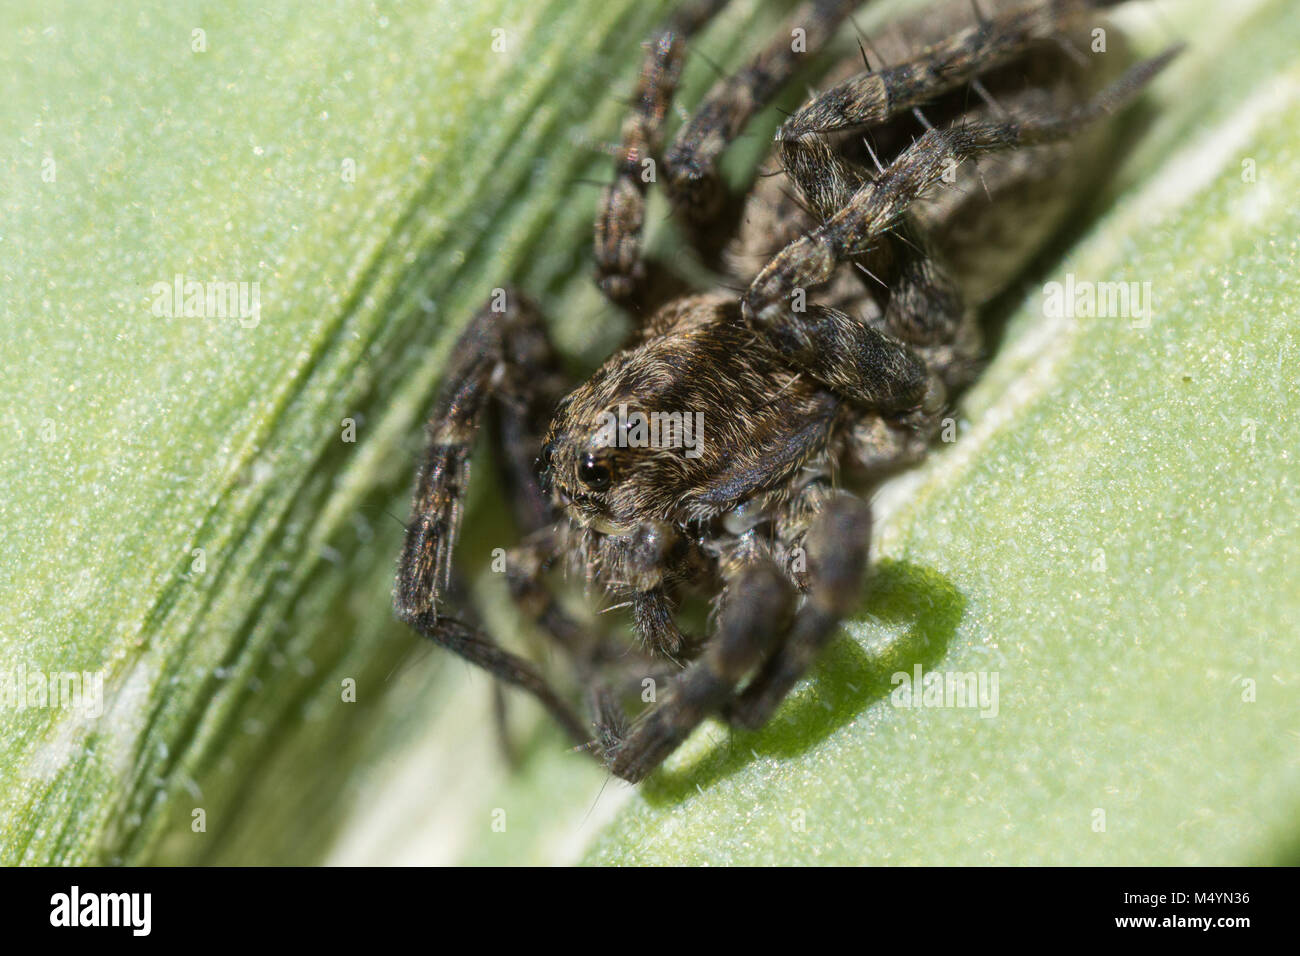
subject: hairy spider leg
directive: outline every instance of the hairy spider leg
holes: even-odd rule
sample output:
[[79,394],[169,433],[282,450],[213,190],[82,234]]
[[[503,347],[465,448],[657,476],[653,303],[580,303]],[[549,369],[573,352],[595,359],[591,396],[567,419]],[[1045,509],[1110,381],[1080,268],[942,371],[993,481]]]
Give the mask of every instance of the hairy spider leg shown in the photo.
[[632,102],[632,109],[623,122],[615,178],[602,194],[594,227],[594,249],[597,285],[612,302],[625,305],[640,305],[646,279],[646,268],[641,256],[641,243],[645,220],[646,196],[663,144],[663,122],[678,87],[687,39],[705,25],[730,0],[695,0],[677,11],[666,26],[649,39]]
[[[686,40],[707,23],[726,4],[717,0],[698,0],[685,6],[649,43],[633,101],[633,110],[624,123],[615,180],[602,196],[595,224],[596,281],[608,299],[647,317],[665,300],[662,290],[668,280],[658,276],[659,294],[652,290],[641,248],[648,188],[653,179],[653,165],[662,147],[663,121],[679,85]],[[805,53],[818,50],[853,9],[860,4],[859,0],[810,0],[795,11],[767,47],[739,71],[718,81],[681,127],[663,160],[671,202],[693,228],[692,241],[703,244],[702,227],[713,224],[726,195],[717,166],[721,154],[742,132],[756,112],[768,104],[799,66]]]
[[[841,337],[852,330],[842,324],[828,324],[815,315],[813,322],[790,307],[796,291],[812,289],[831,279],[839,264],[867,252],[877,239],[896,225],[910,206],[937,184],[952,165],[980,154],[1063,139],[1098,117],[1112,113],[1133,98],[1180,50],[1177,46],[1128,70],[1120,79],[1082,105],[1058,112],[1019,116],[1005,121],[961,124],[926,131],[882,173],[855,192],[846,205],[816,229],[785,246],[758,274],[741,300],[746,320],[797,366],[832,387],[854,374],[862,377],[861,395],[868,400],[879,390],[879,382],[859,362],[857,349],[845,349],[842,368],[831,374],[826,368],[836,357],[827,350],[843,347]],[[899,391],[914,394],[915,382],[909,377],[899,378]],[[876,348],[873,337],[860,325],[864,348]],[[807,332],[792,332],[790,326],[807,326]]]
[[625,732],[625,722],[611,700],[606,702],[597,742],[612,773],[630,782],[637,782],[658,766],[706,717],[718,711],[732,695],[738,683],[767,657],[788,627],[796,592],[779,568],[768,559],[745,565],[730,583],[716,620],[716,627],[701,656],[672,681],[657,704],[637,718]]
[[805,550],[808,571],[807,598],[800,607],[788,633],[737,697],[727,703],[722,712],[728,721],[753,730],[764,724],[838,631],[841,621],[860,601],[869,555],[872,522],[869,504],[847,493],[828,493],[824,486],[810,486],[808,494],[824,499],[809,507],[806,502],[792,502],[791,509],[801,509],[806,517],[788,523],[786,533]]
[[[421,466],[394,589],[395,616],[426,637],[490,672],[502,681],[531,693],[577,741],[584,742],[590,737],[586,725],[530,662],[500,647],[479,629],[438,611],[451,586],[451,563],[468,486],[470,454],[490,400],[502,402],[504,430],[519,440],[512,452],[516,456],[529,447],[528,423],[537,419],[541,400],[530,398],[539,382],[551,382],[555,367],[536,308],[512,290],[501,289],[474,317],[455,347],[453,361],[429,424],[429,438]],[[519,515],[526,522],[540,518],[537,494],[523,487]],[[526,464],[517,461],[506,466],[507,483],[534,480],[521,477],[531,472],[531,457]]]

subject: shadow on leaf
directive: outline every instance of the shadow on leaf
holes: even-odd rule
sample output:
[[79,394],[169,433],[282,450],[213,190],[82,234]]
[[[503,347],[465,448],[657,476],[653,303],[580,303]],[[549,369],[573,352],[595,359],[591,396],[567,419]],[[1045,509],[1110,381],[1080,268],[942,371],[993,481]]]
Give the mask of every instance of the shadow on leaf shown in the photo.
[[884,560],[877,565],[868,584],[866,599],[852,616],[864,632],[858,640],[843,634],[826,649],[810,674],[793,692],[767,725],[757,732],[727,731],[728,737],[689,766],[659,771],[642,785],[642,796],[653,805],[674,803],[764,757],[787,758],[799,756],[846,725],[870,705],[889,696],[894,687],[890,676],[919,664],[929,670],[943,658],[965,611],[966,600],[950,581],[936,571],[904,561]]

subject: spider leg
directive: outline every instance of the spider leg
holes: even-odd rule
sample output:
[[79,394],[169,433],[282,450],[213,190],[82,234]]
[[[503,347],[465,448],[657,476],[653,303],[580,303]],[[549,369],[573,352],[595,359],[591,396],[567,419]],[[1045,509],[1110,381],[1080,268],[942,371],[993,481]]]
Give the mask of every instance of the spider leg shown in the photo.
[[620,304],[636,305],[645,291],[646,269],[640,253],[649,184],[654,181],[654,165],[662,149],[663,122],[679,83],[686,40],[707,23],[729,0],[695,0],[676,12],[666,27],[650,38],[633,99],[633,107],[623,124],[615,180],[602,194],[594,229],[597,285],[611,301]]
[[445,616],[434,619],[432,612],[399,611],[398,617],[425,637],[487,671],[499,680],[532,694],[576,742],[584,743],[590,738],[587,726],[577,713],[552,687],[529,661],[501,648],[485,634],[453,618]]
[[453,357],[428,427],[428,436],[398,571],[395,601],[398,614],[435,614],[439,596],[450,584],[451,563],[469,479],[470,454],[489,405],[495,401],[502,411],[499,437],[507,441],[506,477],[522,523],[528,528],[545,519],[549,508],[529,474],[536,441],[528,435],[544,406],[562,386],[536,308],[512,290],[502,289],[475,315],[453,349]]
[[[555,556],[563,552],[566,521],[562,520],[538,530],[519,545],[506,552],[505,563],[509,589],[515,605],[564,651],[581,685],[588,689],[590,712],[597,728],[605,726],[615,711],[614,692],[609,686],[610,670],[623,666],[639,675],[653,667],[647,659],[636,656],[625,648],[618,648],[574,619],[560,604],[554,593],[545,583],[544,576]],[[507,742],[505,748],[507,755],[512,751],[505,736],[505,720],[502,716],[497,722]],[[586,743],[591,735],[583,732],[580,742]],[[500,711],[504,713],[504,701],[500,701]]]
[[920,404],[902,413],[863,415],[849,430],[847,445],[865,480],[874,481],[923,459],[941,426],[951,395],[971,382],[979,366],[981,336],[976,310],[967,303],[961,290],[925,242],[915,239],[920,251],[908,250],[891,285],[891,297],[882,317],[868,322],[881,328],[886,336],[902,341],[922,360],[928,372],[924,397]]
[[[453,360],[429,425],[429,438],[420,472],[394,590],[394,614],[422,635],[487,670],[502,681],[532,693],[574,738],[585,741],[588,736],[584,723],[530,662],[500,647],[477,628],[439,612],[438,605],[451,589],[451,559],[458,533],[469,476],[469,455],[490,401],[502,402],[504,432],[524,439],[527,423],[537,418],[544,401],[528,397],[530,384],[538,395],[551,388],[557,375],[536,308],[511,290],[502,290],[475,315],[455,347]],[[537,519],[544,505],[525,492],[519,511],[525,522]],[[507,483],[518,479],[524,467],[517,462],[507,465]]]
[[[752,117],[776,95],[798,68],[806,52],[820,49],[861,0],[809,0],[797,9],[769,44],[741,70],[717,82],[678,132],[665,157],[670,195],[692,225],[699,227],[714,221],[725,200],[725,189],[718,170],[718,161],[727,147],[738,137]],[[801,30],[804,41],[801,49],[792,39]]]
[[1003,12],[933,44],[909,60],[878,70],[860,73],[813,98],[785,122],[777,133],[783,167],[799,188],[810,209],[823,221],[845,207],[853,193],[867,181],[864,172],[834,153],[824,134],[881,124],[940,95],[977,80],[979,76],[1020,56],[1034,45],[1057,38],[1098,6],[1111,5],[1115,0],[1048,0]]
[[596,651],[597,639],[565,611],[550,588],[545,585],[544,576],[556,556],[562,552],[564,531],[567,521],[562,520],[538,530],[517,546],[508,550],[505,556],[505,572],[512,599],[522,613],[540,627],[571,657],[580,670],[587,670]]
[[732,695],[737,684],[766,658],[787,628],[796,595],[788,580],[770,559],[745,565],[730,582],[717,617],[716,627],[701,656],[671,682],[662,699],[626,729],[622,715],[612,701],[605,701],[596,741],[612,773],[631,782],[638,782],[659,765],[705,717],[718,711]]
[[791,547],[804,547],[807,567],[807,594],[786,637],[764,663],[741,693],[723,705],[723,714],[727,721],[752,730],[762,726],[836,633],[843,617],[855,606],[860,597],[869,551],[871,517],[868,504],[848,494],[831,492],[823,486],[811,487],[814,499],[793,502],[780,531]]
[[763,330],[770,344],[796,367],[850,401],[885,414],[902,414],[919,407],[926,401],[931,378],[924,362],[907,344],[843,311],[821,305],[810,305],[802,312],[792,312]]
[[695,656],[700,646],[699,636],[685,633],[677,626],[675,593],[686,581],[698,585],[715,577],[714,565],[701,551],[697,542],[668,525],[647,522],[626,538],[607,538],[606,542],[615,552],[614,558],[631,593],[634,628],[643,645],[652,655],[676,662]]
[[660,664],[624,644],[613,642],[577,620],[562,606],[555,593],[546,583],[545,575],[558,556],[569,550],[566,536],[569,526],[567,518],[540,529],[505,554],[505,571],[511,596],[520,611],[547,634],[568,656],[580,680],[585,684],[602,681],[606,669],[623,669],[640,674]]
[[[1177,47],[1130,69],[1119,80],[1082,105],[1060,112],[1025,115],[998,122],[980,122],[927,130],[874,180],[857,190],[846,205],[821,226],[784,247],[756,277],[741,300],[746,319],[795,365],[833,388],[856,377],[861,380],[860,390],[840,393],[871,405],[889,377],[897,381],[895,404],[920,401],[927,388],[918,389],[911,362],[892,354],[893,365],[875,373],[861,361],[875,351],[886,357],[889,352],[868,333],[857,333],[848,322],[828,322],[814,309],[800,315],[790,308],[798,293],[830,281],[838,265],[868,252],[881,236],[897,225],[914,202],[941,181],[950,166],[980,154],[1064,139],[1097,117],[1114,112],[1134,97],[1179,51]],[[842,359],[825,351],[829,348],[843,349]],[[913,357],[925,381],[924,364]],[[889,336],[899,349],[911,349]]]
[[542,438],[556,405],[572,385],[562,368],[538,313],[525,299],[519,299],[519,317],[502,328],[501,361],[492,393],[493,407],[491,442],[500,467],[501,479],[519,531],[526,535],[555,522],[560,517],[549,494],[539,479]]
[[945,389],[950,391],[968,384],[972,380],[981,344],[981,336],[974,309],[967,301],[960,285],[921,231],[902,224],[895,230],[907,238],[897,244],[900,263],[891,285],[890,296],[880,322],[882,331],[909,346],[920,356]]
[[849,446],[856,460],[871,480],[922,460],[938,430],[951,393],[971,383],[978,368],[982,337],[975,310],[968,302],[960,286],[921,232],[904,223],[896,229],[911,238],[893,245],[898,264],[890,286],[890,297],[880,318],[868,321],[891,339],[905,344],[925,365],[927,380],[922,401],[899,415],[881,407],[882,414],[864,416],[850,431]]
[[[904,111],[968,84],[976,84],[988,72],[1042,53],[1045,41],[1058,39],[1100,3],[1065,1],[1019,7],[979,21],[969,29],[939,40],[893,66],[852,76],[813,99],[785,123],[777,135],[779,155],[788,177],[796,182],[810,215],[825,222],[847,207],[876,173],[844,156],[826,135],[856,128],[877,127]],[[872,268],[889,277],[880,315],[868,317],[865,322],[909,347],[924,363],[930,376],[922,402],[901,416],[882,408],[889,418],[866,418],[855,428],[851,443],[866,471],[879,475],[921,458],[937,430],[948,395],[970,383],[978,369],[981,339],[975,309],[929,236],[926,222],[916,222],[912,206],[861,255],[845,257],[873,278]],[[827,381],[834,375],[822,346],[843,338],[810,329],[802,334],[791,358],[813,357]],[[863,404],[873,395],[839,381],[836,389]],[[868,141],[867,148],[881,175],[885,173]],[[998,104],[991,112],[1004,118],[1006,111]],[[795,336],[787,332],[781,336],[789,345]],[[1027,105],[1017,112],[1032,113],[1035,106]]]
[[513,768],[520,764],[520,755],[509,732],[508,713],[508,703],[504,684],[494,680],[492,684],[492,710],[494,727],[502,758],[506,765]]
[[[568,520],[560,520],[535,532],[516,547],[505,552],[506,574],[511,595],[518,608],[539,627],[564,651],[580,685],[587,689],[588,707],[597,736],[596,747],[617,737],[626,723],[617,701],[621,696],[642,690],[642,682],[648,678],[658,685],[680,670],[680,666],[670,660],[658,659],[635,648],[611,640],[579,622],[563,608],[543,577],[557,556],[566,550],[565,534]],[[498,717],[498,725],[502,730],[505,752],[509,755],[512,750],[506,737],[504,717]],[[677,634],[668,606],[668,625]],[[659,648],[647,643],[647,648],[654,653]],[[498,705],[500,714],[505,710],[502,699]]]

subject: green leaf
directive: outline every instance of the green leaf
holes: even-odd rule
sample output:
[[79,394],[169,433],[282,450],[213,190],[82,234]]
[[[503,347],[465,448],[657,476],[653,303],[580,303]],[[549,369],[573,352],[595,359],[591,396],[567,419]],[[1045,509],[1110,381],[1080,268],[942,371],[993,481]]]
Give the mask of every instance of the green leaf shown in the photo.
[[[588,362],[616,343],[621,327],[590,286],[588,250],[598,182],[604,180],[643,40],[672,4],[606,0],[293,4],[145,2],[126,16],[103,0],[63,11],[11,4],[0,49],[7,96],[1,106],[0,312],[8,330],[0,367],[0,694],[24,681],[12,704],[0,696],[0,863],[173,862],[318,862],[352,809],[379,805],[371,784],[403,754],[422,767],[452,740],[497,780],[490,718],[472,724],[462,699],[483,700],[489,685],[391,620],[389,592],[428,402],[459,329],[492,289],[511,281],[544,301],[564,348]],[[256,316],[191,315],[159,298],[177,277],[203,283],[257,285]],[[469,762],[459,753],[432,774],[414,770],[418,814],[454,806]],[[101,715],[43,702],[25,684],[77,673],[91,711],[102,679]],[[719,37],[769,33],[779,14],[743,0],[721,19]],[[476,508],[466,557],[511,540],[489,501]],[[714,76],[705,62],[690,67],[686,94],[695,99]],[[734,66],[746,48],[731,43],[710,59]]]
[[[541,293],[580,267],[595,191],[574,182],[611,162],[584,130],[615,126],[620,106],[606,91],[660,11],[631,1],[411,4],[145,4],[128,15],[106,1],[57,12],[14,4],[0,48],[7,94],[0,108],[3,157],[0,305],[8,332],[0,360],[0,648],[6,677],[88,673],[104,683],[98,719],[27,697],[0,712],[0,861],[25,863],[227,859],[316,860],[352,794],[346,782],[396,666],[427,647],[390,621],[388,591],[425,406],[454,333],[492,288],[512,279]],[[194,316],[159,299],[176,279],[212,282],[256,284],[259,309],[244,319]],[[357,681],[358,703],[341,701],[344,679]],[[571,315],[570,334],[592,315]]]
[[[641,39],[666,8],[621,0],[443,2],[406,6],[147,3],[129,18],[104,1],[55,15],[27,5],[8,11],[0,51],[8,95],[0,106],[0,313],[8,328],[0,369],[0,676],[103,675],[103,715],[0,697],[0,863],[166,862],[551,861],[610,861],[1013,860],[1270,861],[1294,852],[1297,805],[1294,532],[1296,202],[1296,14],[1283,2],[1180,5],[1175,20],[1194,48],[1155,92],[1156,119],[1119,178],[1118,201],[1057,272],[1152,281],[1158,311],[1145,331],[1111,320],[1045,323],[1036,294],[1012,320],[995,364],[964,406],[962,439],[886,492],[878,572],[861,617],[768,730],[745,737],[707,726],[659,777],[637,790],[611,784],[522,703],[515,728],[535,727],[517,773],[495,756],[488,681],[390,622],[387,597],[427,402],[458,329],[492,288],[511,281],[539,297],[577,365],[601,358],[620,329],[590,288],[585,257],[596,193],[578,179],[603,180]],[[1000,673],[1000,715],[891,707],[889,674],[915,666]],[[156,288],[179,275],[195,281],[258,283],[259,321],[155,314]],[[728,69],[774,28],[781,10],[743,0],[701,41],[711,60]],[[462,556],[470,567],[511,537],[489,483],[476,489]],[[1167,25],[1140,4],[1129,19],[1150,50],[1166,41]],[[516,629],[490,576],[480,583],[495,631]],[[694,102],[714,74],[697,57],[682,102]],[[766,137],[753,135],[730,164],[751,169]],[[882,2],[858,18],[869,31],[901,6]],[[1241,183],[1241,159],[1256,160],[1257,181]],[[1094,808],[1106,809],[1107,832],[1092,832]]]
[[[603,831],[587,859],[599,863],[1242,864],[1293,861],[1300,846],[1300,680],[1296,436],[1300,423],[1296,303],[1300,300],[1300,139],[1292,119],[1300,100],[1300,15],[1292,4],[1270,3],[1229,24],[1218,4],[1174,18],[1192,48],[1153,92],[1158,114],[1120,176],[1117,202],[1049,274],[1046,281],[1150,283],[1151,319],[1050,317],[1044,287],[1027,287],[993,366],[965,402],[959,439],[882,496],[878,567],[861,615],[771,726],[752,736],[707,729]],[[900,706],[917,666],[925,673],[997,676],[999,694],[994,708]]]

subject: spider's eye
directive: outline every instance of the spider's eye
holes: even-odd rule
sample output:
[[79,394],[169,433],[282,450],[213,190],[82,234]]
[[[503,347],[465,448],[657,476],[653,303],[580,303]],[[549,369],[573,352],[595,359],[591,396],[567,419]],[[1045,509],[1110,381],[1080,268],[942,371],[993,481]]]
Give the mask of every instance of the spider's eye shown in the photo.
[[548,494],[552,491],[552,462],[554,450],[554,442],[547,442],[542,447],[534,464],[534,471],[538,479],[539,486],[543,493]]
[[554,442],[547,442],[541,448],[535,464],[536,469],[539,473],[543,473],[547,471],[551,468],[554,449]]
[[579,467],[579,478],[586,486],[596,491],[604,490],[610,485],[611,477],[609,468],[595,459],[594,455],[588,453],[581,461]]

